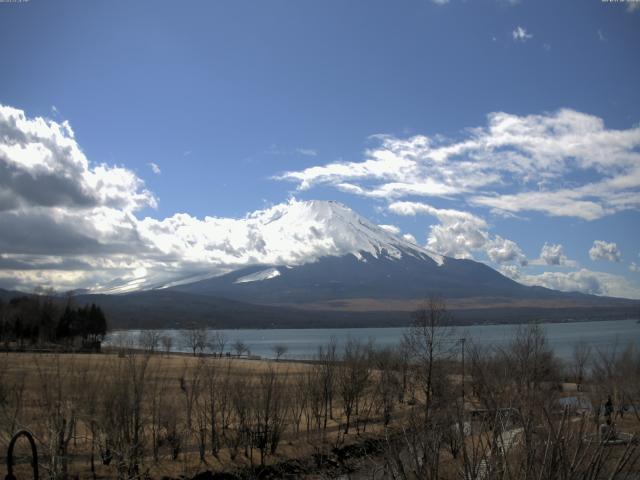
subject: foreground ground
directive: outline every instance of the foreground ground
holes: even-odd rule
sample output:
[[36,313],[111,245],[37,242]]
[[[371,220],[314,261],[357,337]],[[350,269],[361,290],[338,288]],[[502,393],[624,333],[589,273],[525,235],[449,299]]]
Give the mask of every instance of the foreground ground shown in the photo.
[[[348,473],[349,478],[445,479],[588,478],[624,478],[621,474],[638,474],[640,458],[636,444],[640,418],[635,408],[620,408],[637,393],[640,356],[633,352],[592,363],[593,375],[579,384],[566,382],[566,377],[583,378],[576,365],[559,366],[535,329],[515,339],[509,350],[468,352],[464,377],[460,373],[463,365],[454,358],[440,360],[408,351],[380,351],[357,341],[349,342],[340,353],[331,344],[319,352],[315,361],[307,363],[182,355],[123,350],[100,354],[0,353],[0,477],[6,476],[5,454],[11,433],[23,428],[33,432],[38,447],[41,478],[191,478],[201,472],[216,472],[220,478],[334,478]],[[18,478],[30,478],[27,443],[19,442],[16,452]],[[560,398],[580,399],[583,407],[560,405]],[[616,434],[603,436],[601,427],[609,422],[615,424]],[[614,407],[609,413],[600,406],[612,394]],[[237,477],[220,477],[222,471]],[[421,344],[433,348],[434,341]]]

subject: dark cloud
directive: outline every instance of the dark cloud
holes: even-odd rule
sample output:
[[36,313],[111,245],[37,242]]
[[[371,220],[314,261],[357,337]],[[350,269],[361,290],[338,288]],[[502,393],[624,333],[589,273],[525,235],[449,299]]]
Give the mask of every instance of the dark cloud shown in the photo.
[[[0,211],[14,209],[19,205],[32,206],[43,206],[48,207],[61,206],[69,208],[88,208],[99,205],[98,200],[69,172],[49,172],[43,168],[33,171],[27,171],[8,161],[6,157],[0,155],[0,192],[4,192],[0,196]],[[6,197],[6,203],[1,200]]]

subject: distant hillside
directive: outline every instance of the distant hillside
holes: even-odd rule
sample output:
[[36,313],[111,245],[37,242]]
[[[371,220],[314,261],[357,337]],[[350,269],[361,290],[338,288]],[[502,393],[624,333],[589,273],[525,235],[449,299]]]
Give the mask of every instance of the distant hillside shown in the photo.
[[[314,308],[294,308],[290,306],[271,306],[251,304],[222,298],[167,290],[159,290],[120,295],[78,295],[72,300],[78,305],[95,303],[103,309],[111,329],[181,328],[195,325],[216,328],[324,328],[407,326],[411,320],[412,313],[419,305],[419,301],[397,301],[385,310],[378,309],[362,310],[368,306],[357,302],[355,308],[352,304],[338,305],[334,302],[318,305]],[[628,301],[616,301],[608,305],[572,305],[571,303],[536,307],[534,303],[525,304],[505,299],[493,299],[492,303],[482,306],[482,299],[471,301],[450,300],[448,304],[454,324],[515,323],[534,321],[600,320],[638,317],[640,302]],[[0,289],[0,299],[5,302],[12,298],[31,294]]]
[[[144,329],[149,328],[181,328],[193,325],[208,326],[214,328],[321,328],[405,326],[411,321],[412,313],[406,310],[388,311],[310,310],[287,307],[255,305],[207,296],[162,290],[114,296],[106,295],[84,295],[77,298],[77,302],[96,303],[104,309],[112,328]],[[630,318],[639,310],[640,302],[631,305],[545,308],[526,307],[474,308],[450,308],[455,324],[494,323],[517,323],[533,321],[550,321],[610,319]]]

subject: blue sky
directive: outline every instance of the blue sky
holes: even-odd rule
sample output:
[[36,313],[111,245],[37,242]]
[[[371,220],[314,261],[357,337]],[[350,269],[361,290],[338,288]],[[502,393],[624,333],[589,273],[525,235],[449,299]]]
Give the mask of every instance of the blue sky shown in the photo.
[[[588,1],[321,1],[159,1],[101,2],[32,0],[22,3],[0,3],[0,104],[22,111],[28,120],[42,117],[60,126],[67,121],[90,169],[105,163],[126,194],[138,198],[144,189],[154,199],[98,205],[128,212],[133,223],[147,216],[160,221],[184,213],[198,220],[208,216],[241,218],[251,212],[296,199],[337,199],[378,224],[391,225],[441,253],[484,260],[521,281],[601,293],[640,297],[640,243],[640,175],[637,168],[640,148],[640,3]],[[23,286],[65,278],[64,285],[95,286],[105,281],[67,268],[35,268],[44,263],[85,262],[71,251],[66,257],[43,244],[29,250],[11,249],[16,237],[1,239],[5,263],[0,285]],[[17,229],[37,224],[47,213],[21,193],[20,207],[5,208]],[[58,226],[74,206],[51,203]],[[376,170],[360,173],[365,161],[383,156]],[[405,171],[399,176],[389,156],[403,157]],[[5,169],[5,197],[18,196]],[[508,128],[517,128],[518,139],[501,137]],[[424,189],[425,179],[448,189]],[[89,179],[80,191],[103,186]],[[63,178],[77,178],[57,164]],[[463,179],[487,180],[471,185]],[[444,155],[439,164],[430,156]]]

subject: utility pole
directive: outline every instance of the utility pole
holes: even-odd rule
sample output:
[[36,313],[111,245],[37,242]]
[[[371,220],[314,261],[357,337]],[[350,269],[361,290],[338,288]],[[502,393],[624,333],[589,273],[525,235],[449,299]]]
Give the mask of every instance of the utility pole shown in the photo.
[[462,395],[462,405],[463,411],[464,413],[465,399],[465,345],[466,339],[467,338],[463,337],[460,339],[461,347],[462,369],[462,379],[461,383]]

